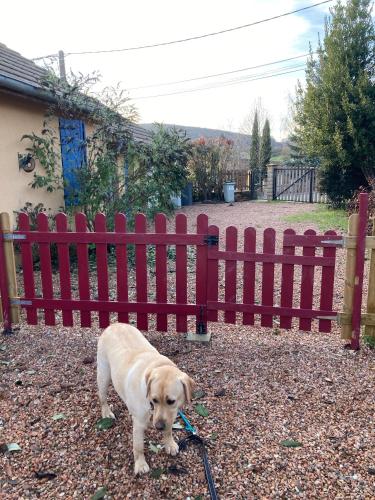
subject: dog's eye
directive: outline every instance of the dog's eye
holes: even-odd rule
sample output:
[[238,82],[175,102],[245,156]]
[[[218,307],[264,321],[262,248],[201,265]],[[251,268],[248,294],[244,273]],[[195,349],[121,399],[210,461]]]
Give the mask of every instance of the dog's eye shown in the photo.
[[158,400],[154,398],[153,400],[152,400],[154,404],[157,404],[158,402]]
[[167,399],[167,404],[169,405],[173,405],[175,402],[175,400],[173,400]]
[[152,411],[154,408],[154,406],[153,402],[150,401],[150,406]]

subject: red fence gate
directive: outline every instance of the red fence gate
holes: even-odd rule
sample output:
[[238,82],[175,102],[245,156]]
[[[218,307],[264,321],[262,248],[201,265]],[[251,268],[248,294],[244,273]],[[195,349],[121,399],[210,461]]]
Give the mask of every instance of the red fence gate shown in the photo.
[[[222,245],[217,226],[209,225],[207,215],[198,215],[195,234],[187,231],[187,217],[181,213],[176,216],[174,230],[167,232],[167,218],[162,214],[156,215],[154,230],[148,232],[145,215],[136,215],[134,232],[127,231],[125,215],[119,214],[115,217],[114,231],[107,231],[105,215],[99,213],[95,220],[95,231],[89,232],[85,215],[77,213],[73,230],[69,230],[67,216],[61,212],[55,219],[55,230],[51,232],[47,216],[41,212],[37,219],[37,227],[31,231],[28,214],[20,214],[18,231],[11,233],[4,230],[0,242],[0,286],[5,328],[11,327],[10,306],[18,305],[25,309],[27,322],[36,325],[43,309],[45,325],[55,325],[60,314],[63,326],[72,326],[80,318],[81,327],[91,327],[94,313],[98,313],[100,328],[107,327],[114,313],[119,321],[128,322],[135,313],[138,328],[146,331],[149,327],[150,314],[156,315],[156,330],[167,331],[170,316],[175,316],[175,327],[178,332],[186,332],[189,328],[188,317],[195,316],[197,333],[205,334],[208,321],[219,321],[222,314],[226,323],[235,323],[240,315],[243,325],[253,325],[259,316],[261,326],[291,329],[297,317],[299,329],[310,331],[314,320],[317,320],[317,330],[328,333],[331,329],[331,321],[337,318],[338,312],[333,309],[336,249],[344,239],[331,230],[320,236],[310,229],[300,236],[288,228],[278,240],[274,229],[265,229],[261,242],[257,241],[255,228],[247,228],[239,242],[237,227],[227,227]],[[20,288],[22,297],[9,297],[5,267],[4,245],[9,240],[19,246],[21,258]],[[363,250],[356,267],[363,270],[364,245]],[[71,254],[74,250],[77,264],[72,265]],[[362,207],[362,218],[366,218],[366,213]],[[55,253],[53,266],[51,252]],[[39,269],[35,266],[37,256]]]

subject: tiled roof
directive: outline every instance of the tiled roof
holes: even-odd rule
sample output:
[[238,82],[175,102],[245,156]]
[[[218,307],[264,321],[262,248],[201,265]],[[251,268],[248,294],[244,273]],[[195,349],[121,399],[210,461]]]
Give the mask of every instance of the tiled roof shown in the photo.
[[[37,65],[32,61],[22,56],[17,52],[10,49],[0,42],[0,77],[5,77],[36,88],[42,88],[40,81],[46,74],[47,71]],[[151,136],[150,132],[141,126],[135,124],[131,124],[130,127],[131,132],[135,141],[140,142],[150,142]]]
[[143,127],[136,124],[130,124],[130,129],[134,140],[138,142],[142,142],[147,143],[151,142],[151,133]]
[[0,43],[0,75],[36,87],[41,87],[40,80],[46,73],[46,71],[38,66],[32,61],[22,56],[18,53],[8,48],[4,44]]

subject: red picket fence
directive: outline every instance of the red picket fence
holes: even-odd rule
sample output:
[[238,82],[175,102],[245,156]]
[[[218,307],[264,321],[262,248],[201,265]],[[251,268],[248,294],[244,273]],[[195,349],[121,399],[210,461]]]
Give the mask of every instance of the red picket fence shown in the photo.
[[[107,327],[115,312],[119,321],[128,322],[131,313],[135,313],[137,327],[143,331],[149,328],[149,314],[156,314],[156,330],[167,331],[170,316],[174,316],[177,332],[187,332],[189,316],[195,316],[198,334],[206,331],[208,321],[218,321],[223,313],[225,323],[235,323],[240,315],[244,325],[254,325],[256,317],[260,317],[261,326],[272,327],[277,316],[281,328],[291,329],[294,318],[298,318],[299,328],[308,331],[312,329],[312,321],[317,319],[319,332],[330,332],[331,322],[338,315],[333,309],[336,246],[341,237],[330,231],[321,236],[310,230],[299,236],[292,230],[286,230],[282,237],[282,253],[276,253],[276,234],[274,229],[266,229],[263,234],[262,250],[257,250],[256,232],[254,228],[246,228],[242,241],[238,242],[237,227],[226,228],[225,245],[219,245],[219,227],[208,224],[208,217],[202,214],[197,217],[196,233],[188,233],[186,215],[176,215],[174,232],[167,232],[167,220],[164,214],[157,214],[153,232],[148,232],[145,215],[136,215],[134,232],[128,232],[125,214],[118,214],[115,219],[115,231],[107,231],[105,215],[97,214],[94,232],[88,231],[86,217],[80,213],[75,216],[74,230],[68,229],[68,217],[62,213],[56,215],[54,232],[49,226],[47,215],[42,213],[37,217],[37,230],[30,230],[30,222],[27,214],[19,214],[19,230],[13,233],[13,239],[20,246],[21,258],[23,296],[17,299],[4,296],[4,285],[2,289],[3,310],[11,303],[25,307],[28,324],[38,324],[38,311],[43,309],[45,325],[56,325],[56,311],[61,311],[63,326],[73,326],[78,316],[73,312],[79,312],[81,327],[90,327],[94,318],[92,313],[98,313],[100,328]],[[168,272],[168,249],[171,245],[175,250],[174,273]],[[51,244],[57,247],[58,274],[54,273],[51,261]],[[77,265],[76,276],[72,271],[69,249],[76,247]],[[155,259],[151,274],[147,260],[149,246],[154,247]],[[114,248],[115,266],[108,267],[108,245]],[[134,270],[129,266],[129,245],[133,246],[135,257]],[[94,271],[90,263],[89,250],[94,244],[96,254]],[[37,249],[40,259],[40,273],[35,270],[33,255]],[[0,282],[4,281],[4,267],[0,264]],[[40,279],[41,294],[37,294],[36,287]],[[314,300],[319,282],[319,301]],[[115,295],[109,285],[116,282]],[[77,282],[77,292],[72,285],[73,277]],[[193,259],[188,252],[189,247],[193,247]],[[135,295],[131,287],[135,281]],[[151,281],[156,285],[149,289]]]

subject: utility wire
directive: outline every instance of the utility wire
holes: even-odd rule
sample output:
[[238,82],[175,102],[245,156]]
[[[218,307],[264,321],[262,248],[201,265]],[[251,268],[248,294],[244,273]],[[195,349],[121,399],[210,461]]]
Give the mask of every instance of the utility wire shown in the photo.
[[145,96],[135,97],[131,97],[130,99],[135,101],[153,98],[163,97],[181,94],[201,91],[208,90],[228,86],[237,85],[243,83],[260,80],[267,79],[280,76],[287,74],[294,73],[302,71],[306,67],[302,64],[301,68],[283,72],[271,74],[266,76],[254,77],[239,79],[232,81],[208,87],[204,87],[173,92],[161,94]]
[[258,65],[245,68],[238,69],[225,72],[213,74],[182,80],[152,84],[127,89],[128,91],[137,90],[155,87],[167,86],[175,84],[185,83],[200,80],[216,77],[237,73],[268,66],[285,62],[305,57],[307,57],[312,53],[308,53],[292,57]]
[[[205,34],[176,40],[152,44],[136,46],[118,49],[113,49],[89,51],[71,52],[66,53],[65,56],[76,55],[80,55],[121,52],[138,50],[158,47],[187,42],[189,41],[202,39],[250,27],[281,18],[307,10],[318,6],[332,2],[334,0],[326,0],[298,9],[274,16],[243,25]],[[39,57],[33,59],[34,61],[57,55],[53,54],[52,55]]]

